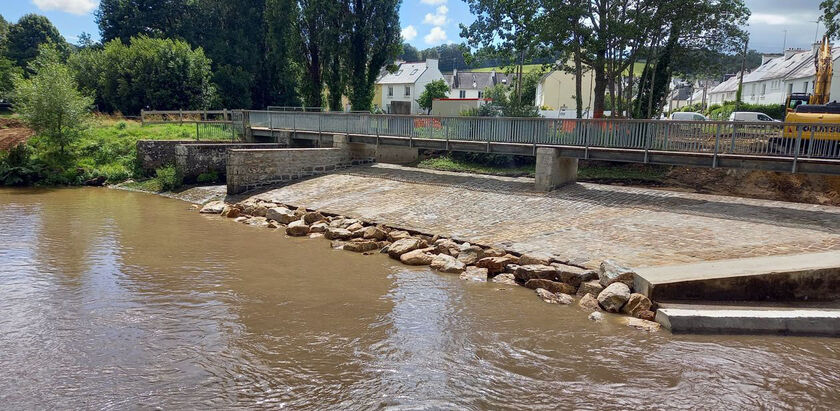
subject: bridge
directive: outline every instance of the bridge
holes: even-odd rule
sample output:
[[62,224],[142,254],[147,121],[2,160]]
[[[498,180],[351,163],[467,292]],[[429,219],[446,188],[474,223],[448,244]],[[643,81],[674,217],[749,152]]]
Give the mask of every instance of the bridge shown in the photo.
[[348,143],[400,148],[491,153],[533,156],[537,157],[537,187],[546,190],[575,179],[578,159],[699,167],[752,169],[783,172],[840,175],[840,131],[840,125],[822,125],[769,122],[750,123],[744,122],[645,120],[617,119],[560,119],[383,115],[356,113],[241,111],[241,117],[235,116],[253,136],[271,136],[278,132],[292,133],[293,139],[323,142],[325,136],[344,136]]

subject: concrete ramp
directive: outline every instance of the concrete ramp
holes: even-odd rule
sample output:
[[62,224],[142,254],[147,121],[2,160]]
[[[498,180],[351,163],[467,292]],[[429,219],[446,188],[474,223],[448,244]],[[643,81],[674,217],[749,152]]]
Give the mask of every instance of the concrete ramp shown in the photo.
[[818,306],[804,307],[800,306],[782,307],[755,305],[697,305],[665,304],[657,311],[656,320],[673,333],[769,334],[790,335],[840,336],[840,307],[830,308]]
[[640,268],[636,270],[635,289],[657,302],[668,301],[821,301],[840,300],[840,252],[831,252],[725,260],[679,265]]

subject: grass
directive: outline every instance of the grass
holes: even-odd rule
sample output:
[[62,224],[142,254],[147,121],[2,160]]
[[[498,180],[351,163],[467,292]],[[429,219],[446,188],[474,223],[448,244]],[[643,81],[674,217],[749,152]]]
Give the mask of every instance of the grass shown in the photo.
[[[621,164],[581,162],[578,172],[578,180],[584,181],[619,184],[657,185],[663,183],[669,167],[632,164]],[[491,166],[469,161],[454,159],[449,156],[442,156],[423,160],[417,166],[421,168],[445,171],[517,177],[522,176],[535,177],[535,165],[508,167],[501,167]]]

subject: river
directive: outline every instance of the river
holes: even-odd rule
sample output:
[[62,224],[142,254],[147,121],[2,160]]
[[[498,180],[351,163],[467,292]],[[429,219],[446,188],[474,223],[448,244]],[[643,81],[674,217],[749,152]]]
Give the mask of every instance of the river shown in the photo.
[[285,238],[283,234],[198,214],[188,203],[146,194],[104,189],[0,189],[0,402],[4,409],[74,409],[284,407],[293,409],[450,408],[491,409],[518,408],[829,408],[840,403],[840,340],[826,338],[670,335],[667,331],[650,334],[621,326],[612,320],[596,325],[579,308],[543,304],[530,290],[459,281],[458,277],[400,265],[382,255],[368,256],[330,249],[328,240]]

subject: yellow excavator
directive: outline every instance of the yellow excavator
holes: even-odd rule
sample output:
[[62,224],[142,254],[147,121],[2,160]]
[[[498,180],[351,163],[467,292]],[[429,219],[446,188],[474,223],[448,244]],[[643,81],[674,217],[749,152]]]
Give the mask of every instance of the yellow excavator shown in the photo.
[[[783,140],[794,139],[798,138],[799,130],[802,130],[802,141],[806,147],[813,135],[813,139],[817,141],[840,141],[840,103],[834,102],[829,102],[833,68],[832,51],[828,36],[824,36],[819,49],[815,56],[816,73],[813,94],[795,94],[788,96],[786,103],[786,113]],[[797,128],[794,124],[809,124],[806,126]]]

